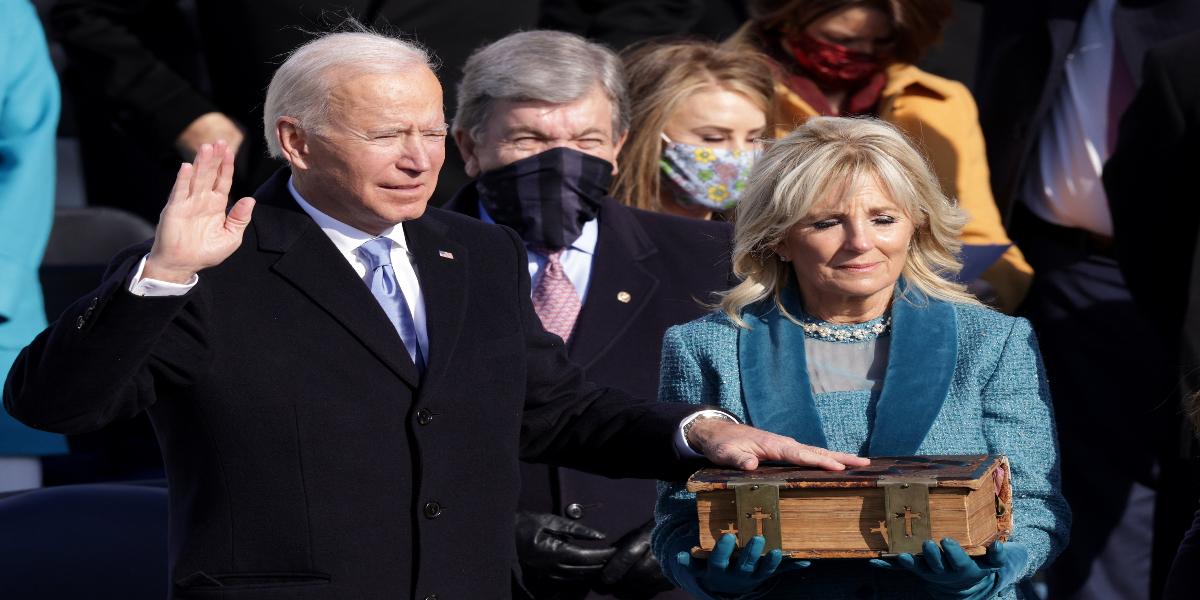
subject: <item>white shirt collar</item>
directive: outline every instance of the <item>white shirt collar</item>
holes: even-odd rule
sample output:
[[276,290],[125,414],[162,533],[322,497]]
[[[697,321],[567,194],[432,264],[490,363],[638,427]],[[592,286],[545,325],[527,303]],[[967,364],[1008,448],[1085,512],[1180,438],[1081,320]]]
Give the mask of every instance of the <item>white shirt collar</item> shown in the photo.
[[[598,239],[598,219],[594,218],[584,223],[580,235],[570,246],[571,249],[580,251],[594,255],[596,246]],[[494,224],[494,222],[483,206],[479,201],[479,210],[480,220],[485,222]]]
[[339,221],[325,214],[305,201],[293,185],[293,179],[289,177],[287,188],[301,208],[305,211],[328,236],[338,249],[344,254],[351,256],[356,256],[358,247],[368,241],[381,237],[390,239],[402,249],[408,252],[406,240],[402,227],[393,226],[387,229],[377,236],[364,232]]

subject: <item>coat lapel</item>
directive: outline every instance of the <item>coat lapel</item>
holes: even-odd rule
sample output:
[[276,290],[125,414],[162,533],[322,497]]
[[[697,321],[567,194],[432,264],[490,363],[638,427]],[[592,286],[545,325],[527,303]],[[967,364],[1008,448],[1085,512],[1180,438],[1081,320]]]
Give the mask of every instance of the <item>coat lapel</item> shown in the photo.
[[[911,287],[904,295],[898,294],[892,306],[892,336],[886,373],[868,446],[869,456],[914,456],[937,418],[948,395],[957,363],[957,320],[952,304],[929,299]],[[740,329],[738,341],[739,369],[744,403],[752,424],[757,427],[791,437],[804,444],[825,448],[827,442],[808,376],[803,329],[786,318],[772,302],[766,302],[746,311],[744,318],[751,329]],[[798,294],[793,287],[783,293],[784,307],[793,315],[800,315]]]
[[[773,302],[767,301],[745,311],[744,319],[751,329],[739,329],[738,355],[743,401],[752,425],[759,428],[790,437],[804,444],[824,448],[828,445],[811,388],[806,361],[804,331],[800,326],[787,319]],[[793,316],[800,315],[798,293],[795,288],[789,288],[782,294],[785,307]]]
[[257,233],[259,250],[282,254],[270,269],[293,285],[334,318],[400,378],[414,388],[418,386],[420,377],[393,325],[378,302],[329,238],[295,202],[285,187],[290,172],[285,168],[278,172],[254,194],[264,210],[258,210],[251,224]]
[[658,251],[644,230],[627,208],[610,198],[605,198],[599,215],[600,231],[595,251],[585,304],[579,316],[570,353],[570,360],[587,369],[609,351],[650,301],[659,286],[659,280],[639,262]]
[[892,305],[892,333],[884,384],[877,406],[873,431],[868,447],[870,456],[914,456],[937,418],[949,393],[957,362],[958,339],[956,313],[950,303],[929,299],[902,280],[896,289],[908,288],[903,294],[898,293]]
[[444,236],[449,227],[435,218],[437,209],[429,208],[422,217],[404,223],[404,229],[415,264],[425,301],[426,323],[429,341],[428,360],[425,378],[427,385],[444,379],[461,330],[466,309],[468,249]]

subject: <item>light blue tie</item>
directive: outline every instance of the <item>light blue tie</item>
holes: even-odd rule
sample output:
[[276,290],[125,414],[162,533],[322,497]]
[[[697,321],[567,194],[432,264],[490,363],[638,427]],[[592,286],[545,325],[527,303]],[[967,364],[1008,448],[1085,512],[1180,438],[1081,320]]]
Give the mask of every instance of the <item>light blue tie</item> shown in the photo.
[[391,240],[387,238],[376,238],[361,245],[356,249],[367,267],[367,285],[394,325],[419,372],[423,375],[425,371],[425,365],[416,331],[415,323],[403,292],[398,283],[391,261]]

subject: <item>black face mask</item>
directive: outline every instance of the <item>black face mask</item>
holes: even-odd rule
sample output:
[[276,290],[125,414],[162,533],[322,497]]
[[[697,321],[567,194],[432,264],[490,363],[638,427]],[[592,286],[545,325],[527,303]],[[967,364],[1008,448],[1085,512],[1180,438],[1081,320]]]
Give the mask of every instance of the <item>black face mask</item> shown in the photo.
[[550,249],[566,248],[580,236],[583,224],[597,217],[602,198],[607,195],[612,177],[612,163],[578,151],[559,147],[517,161],[505,166],[481,173],[476,182],[480,201],[493,221],[512,228],[529,244]]

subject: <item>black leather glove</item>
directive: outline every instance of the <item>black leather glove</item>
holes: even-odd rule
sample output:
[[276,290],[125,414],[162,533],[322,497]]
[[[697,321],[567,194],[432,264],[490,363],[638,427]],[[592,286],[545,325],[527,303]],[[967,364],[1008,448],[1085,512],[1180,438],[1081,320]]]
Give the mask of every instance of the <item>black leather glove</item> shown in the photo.
[[597,577],[608,560],[617,552],[617,548],[584,548],[570,543],[570,539],[602,540],[606,537],[603,533],[567,518],[552,514],[518,511],[516,515],[516,549],[527,586],[543,590],[557,588],[577,587],[582,584],[586,587]]
[[597,593],[611,595],[620,600],[645,600],[674,587],[666,577],[650,549],[651,543],[651,533],[655,524],[653,519],[641,527],[626,534],[613,545],[617,551],[601,571],[598,584],[594,587]]

